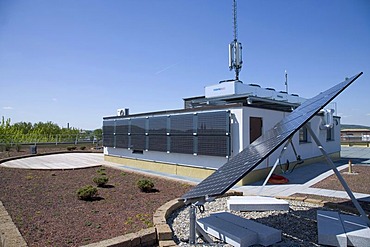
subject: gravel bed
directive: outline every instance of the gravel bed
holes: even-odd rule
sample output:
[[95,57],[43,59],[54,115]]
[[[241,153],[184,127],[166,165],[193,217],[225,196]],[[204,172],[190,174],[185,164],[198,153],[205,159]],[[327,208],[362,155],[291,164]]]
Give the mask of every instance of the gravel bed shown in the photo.
[[[319,205],[317,205],[300,201],[289,201],[290,208],[289,211],[273,211],[255,212],[257,211],[247,212],[231,211],[227,209],[227,196],[205,204],[205,209],[204,213],[200,213],[197,209],[197,219],[206,217],[215,212],[224,211],[230,212],[234,214],[248,219],[252,219],[262,224],[282,230],[282,241],[271,246],[318,246],[317,233],[316,211],[319,209],[324,209]],[[189,206],[178,209],[170,216],[167,221],[174,233],[174,241],[180,246],[190,246],[187,242],[180,241],[189,238]],[[202,245],[205,246],[232,246],[216,239],[216,243],[212,245]],[[201,242],[201,238],[196,241]]]

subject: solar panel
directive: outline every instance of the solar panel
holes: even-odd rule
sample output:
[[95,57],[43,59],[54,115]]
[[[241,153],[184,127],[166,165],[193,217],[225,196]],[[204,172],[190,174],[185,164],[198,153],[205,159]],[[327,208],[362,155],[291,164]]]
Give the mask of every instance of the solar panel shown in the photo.
[[218,196],[223,194],[233,186],[246,175],[250,172],[287,140],[333,99],[339,94],[362,74],[362,72],[336,85],[312,98],[307,100],[268,131],[262,135],[250,145],[208,177],[191,190],[182,196],[181,198],[185,200],[194,200],[198,198]]

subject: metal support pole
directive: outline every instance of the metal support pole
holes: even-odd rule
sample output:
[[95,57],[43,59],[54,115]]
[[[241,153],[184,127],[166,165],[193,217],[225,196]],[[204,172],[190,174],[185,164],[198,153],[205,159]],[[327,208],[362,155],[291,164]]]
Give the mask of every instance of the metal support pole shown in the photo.
[[279,158],[278,158],[275,163],[271,170],[270,171],[263,184],[258,192],[257,196],[258,195],[259,196],[264,188],[268,181],[275,169],[280,160]]
[[333,162],[323,147],[317,136],[315,134],[311,128],[307,123],[306,125],[305,125],[311,136],[312,137],[325,158],[328,164],[332,169],[338,178],[344,188],[355,206],[358,211],[365,222],[370,226],[370,221],[365,212],[357,200],[338,170]]
[[289,144],[290,142],[291,144],[292,139],[290,138],[284,146],[282,151],[281,152],[274,165],[270,171],[264,182],[257,195],[260,195],[262,191],[267,183],[269,179],[272,175],[272,174],[276,168],[280,161],[281,156],[282,156],[287,149],[287,148]]
[[191,244],[195,244],[196,240],[196,206],[193,204],[191,204],[189,209],[190,221],[190,226],[189,243]]

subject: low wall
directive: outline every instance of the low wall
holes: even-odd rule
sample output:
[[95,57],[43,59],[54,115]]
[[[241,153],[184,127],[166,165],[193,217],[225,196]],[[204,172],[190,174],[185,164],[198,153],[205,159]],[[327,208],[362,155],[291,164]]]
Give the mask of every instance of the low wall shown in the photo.
[[[107,161],[119,164],[130,167],[141,169],[154,171],[188,177],[200,179],[204,179],[213,173],[215,170],[206,168],[196,167],[177,164],[173,164],[161,162],[156,162],[144,160],[121,157],[114,156],[104,155],[104,159]],[[254,170],[247,175],[236,184],[241,186],[253,183],[261,180],[266,178],[272,167]],[[324,159],[323,155],[309,159],[305,159],[303,164],[301,164],[298,166],[313,164],[313,163],[322,162]],[[330,157],[334,160],[338,160],[340,157],[340,152],[330,154]],[[275,171],[275,173],[282,173],[280,166],[278,166]],[[284,170],[287,166],[283,164]]]

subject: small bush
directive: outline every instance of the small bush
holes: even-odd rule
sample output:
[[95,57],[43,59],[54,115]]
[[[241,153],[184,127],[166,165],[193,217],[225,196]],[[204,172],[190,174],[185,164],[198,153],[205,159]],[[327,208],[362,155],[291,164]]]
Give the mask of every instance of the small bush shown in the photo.
[[21,151],[21,147],[23,147],[19,144],[15,144],[17,145],[15,147],[17,152],[20,152]]
[[75,146],[68,146],[67,149],[68,151],[72,151],[77,149],[77,147]]
[[81,150],[85,150],[87,148],[85,146],[81,146],[80,149]]
[[98,187],[102,187],[106,185],[108,183],[109,179],[108,177],[104,176],[98,176],[93,178],[93,182],[97,184]]
[[105,168],[102,167],[98,169],[97,172],[98,174],[103,176],[106,175]]
[[11,145],[9,144],[5,144],[5,151],[10,151],[11,147]]
[[147,179],[141,179],[137,181],[137,185],[139,189],[143,192],[148,192],[152,191],[153,187],[154,189],[154,184],[151,180]]
[[77,192],[78,198],[81,200],[92,200],[98,193],[98,192],[97,188],[90,185],[86,185],[88,186],[81,187]]

